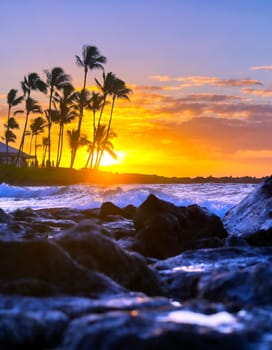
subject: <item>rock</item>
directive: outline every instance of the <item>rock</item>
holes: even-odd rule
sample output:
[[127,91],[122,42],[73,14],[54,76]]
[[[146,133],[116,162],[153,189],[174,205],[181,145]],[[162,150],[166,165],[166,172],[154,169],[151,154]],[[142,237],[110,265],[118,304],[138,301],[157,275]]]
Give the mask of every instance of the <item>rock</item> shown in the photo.
[[0,292],[9,294],[36,295],[68,294],[96,296],[105,293],[117,293],[124,292],[123,288],[104,275],[88,270],[77,263],[59,246],[51,242],[40,240],[31,240],[27,241],[0,242],[0,254],[1,258],[0,273]]
[[[267,266],[271,261],[272,248],[261,248],[241,247],[227,247],[212,249],[203,249],[185,252],[174,257],[155,263],[154,267],[160,274],[163,281],[167,284],[170,298],[184,302],[184,300],[197,299],[202,300],[206,298],[214,302],[225,302],[230,305],[235,303],[230,297],[231,293],[236,296],[237,305],[242,307],[245,303],[242,298],[247,298],[255,284],[261,287],[263,282],[265,294],[269,295],[269,287],[261,278],[257,284],[257,276],[255,281],[248,276],[247,281],[240,278],[241,271],[247,271],[250,277],[251,268],[261,263]],[[261,304],[263,299],[260,293],[257,295],[255,292],[256,300],[252,298],[251,303]],[[231,275],[232,284],[227,285],[224,277]],[[213,295],[206,293],[206,289],[208,291],[212,290]],[[220,285],[220,292],[216,289]],[[238,295],[240,290],[241,296]]]
[[68,323],[68,317],[63,312],[57,311],[47,311],[43,310],[39,311],[37,310],[30,312],[23,312],[17,308],[17,310],[11,311],[5,310],[0,312],[0,345],[1,349],[33,349],[33,350],[40,349],[50,348],[54,347],[61,341],[63,333]]
[[[81,349],[89,349],[102,350],[106,349],[115,350],[137,350],[141,349],[146,350],[177,350],[181,349],[210,350],[215,350],[219,349],[226,350],[247,350],[251,348],[251,344],[252,338],[257,337],[256,331],[247,331],[238,323],[236,318],[225,312],[220,312],[213,315],[204,315],[190,311],[178,309],[178,310],[167,312],[147,313],[134,310],[129,313],[117,312],[108,313],[107,315],[89,315],[72,321],[66,332],[63,343],[59,348],[61,350],[68,349],[72,350]],[[220,324],[220,316],[222,319],[222,331],[216,329],[211,323],[216,323]],[[195,319],[195,323],[191,320]]]
[[[271,243],[270,235],[272,227],[272,177],[269,177],[260,184],[243,200],[237,205],[227,212],[223,220],[224,225],[229,234],[232,235],[248,239],[252,235],[261,235],[260,240],[264,240]],[[265,239],[264,231],[268,231],[269,233]]]
[[147,199],[136,211],[134,219],[135,225],[137,232],[136,237],[139,241],[141,245],[140,252],[147,256],[163,259],[176,255],[185,250],[223,246],[222,239],[226,237],[226,232],[219,217],[210,213],[207,209],[199,207],[198,205],[193,205],[186,207],[178,207],[168,202],[158,199],[155,195],[150,195]]
[[272,227],[271,227],[267,230],[261,229],[251,234],[247,235],[244,236],[245,241],[254,246],[272,246]]
[[150,295],[161,295],[165,292],[162,284],[156,272],[147,266],[145,259],[138,254],[126,252],[119,247],[114,241],[102,234],[102,228],[91,221],[86,220],[67,231],[62,232],[55,236],[55,240],[59,244],[75,259],[81,264],[90,269],[102,272],[125,287],[133,291],[140,291]]
[[134,206],[130,205],[126,206],[125,208],[121,208],[117,206],[111,202],[104,202],[101,207],[100,212],[100,217],[104,219],[106,219],[108,215],[109,216],[115,215],[123,217],[128,219],[132,219],[136,209]]
[[271,264],[262,264],[258,264],[240,269],[232,269],[226,272],[214,272],[200,279],[198,286],[198,297],[214,301],[215,302],[219,301],[228,304],[233,305],[239,309],[249,306],[272,304],[272,269]]
[[10,217],[4,210],[0,208],[0,223],[6,223],[10,222],[11,218]]

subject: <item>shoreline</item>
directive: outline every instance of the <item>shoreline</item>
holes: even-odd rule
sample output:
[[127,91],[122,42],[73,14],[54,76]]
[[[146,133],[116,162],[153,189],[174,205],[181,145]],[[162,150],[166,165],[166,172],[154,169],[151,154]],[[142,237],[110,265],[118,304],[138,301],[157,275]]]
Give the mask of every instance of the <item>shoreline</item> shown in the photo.
[[223,184],[226,183],[241,183],[256,184],[261,182],[265,177],[258,178],[250,176],[236,177],[229,176],[219,177],[212,177],[214,176],[204,177],[199,176],[194,178],[188,177],[167,177],[158,175],[138,174],[124,174],[105,172],[100,171],[93,173],[88,169],[82,169],[78,170],[66,168],[18,168],[4,165],[0,165],[0,183],[4,183],[17,186],[62,186],[79,184],[100,185],[137,184],[192,184],[215,183]]

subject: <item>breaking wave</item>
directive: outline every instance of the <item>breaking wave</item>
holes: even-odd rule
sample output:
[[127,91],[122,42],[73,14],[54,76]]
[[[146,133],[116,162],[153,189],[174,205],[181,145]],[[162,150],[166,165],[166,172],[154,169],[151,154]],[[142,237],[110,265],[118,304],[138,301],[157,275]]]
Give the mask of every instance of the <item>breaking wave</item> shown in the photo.
[[216,184],[212,183],[200,184],[171,184],[137,185],[123,185],[107,187],[90,185],[54,186],[12,186],[4,183],[0,185],[0,207],[8,212],[29,207],[35,209],[61,207],[67,207],[80,209],[99,208],[103,202],[110,201],[121,207],[131,204],[138,206],[151,194],[179,206],[187,206],[191,204],[198,204],[207,208],[212,212],[222,217],[230,208],[241,201],[247,194],[253,190],[256,185],[252,184]]

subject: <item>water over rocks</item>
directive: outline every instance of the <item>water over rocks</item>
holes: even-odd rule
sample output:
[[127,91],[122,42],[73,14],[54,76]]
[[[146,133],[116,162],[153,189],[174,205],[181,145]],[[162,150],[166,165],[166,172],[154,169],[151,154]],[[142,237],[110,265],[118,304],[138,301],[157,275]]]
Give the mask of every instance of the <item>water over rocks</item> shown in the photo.
[[[254,349],[267,350],[272,348],[272,278],[269,215],[270,195],[270,178],[239,207],[232,209],[223,220],[199,206],[178,207],[151,195],[137,208],[130,206],[119,208],[112,203],[104,203],[100,209],[76,210],[65,208],[35,210],[21,209],[11,213],[0,212],[0,348],[7,349],[21,348],[34,349],[91,349],[102,350],[143,349],[147,350],[190,349]],[[257,223],[252,230],[240,231],[245,225],[247,214],[251,224],[255,214]],[[260,237],[260,230],[266,231]]]
[[272,238],[271,240],[272,232],[272,176],[266,179],[242,201],[228,212],[223,219],[224,225],[230,235],[238,236],[244,238],[252,244],[261,246],[266,245],[272,245]]

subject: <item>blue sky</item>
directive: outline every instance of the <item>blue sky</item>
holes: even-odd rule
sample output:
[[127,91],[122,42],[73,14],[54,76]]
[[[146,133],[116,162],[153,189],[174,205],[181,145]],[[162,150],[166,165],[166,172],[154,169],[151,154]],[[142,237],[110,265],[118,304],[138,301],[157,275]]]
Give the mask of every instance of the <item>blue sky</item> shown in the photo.
[[[42,74],[43,70],[60,65],[72,76],[75,84],[80,85],[82,81],[82,72],[75,64],[75,54],[80,55],[84,44],[94,45],[109,59],[105,70],[112,71],[133,87],[135,91],[131,116],[139,125],[147,122],[158,127],[167,137],[161,139],[164,145],[173,143],[173,150],[178,147],[177,142],[170,141],[171,133],[179,127],[180,134],[171,136],[176,139],[187,136],[187,147],[197,141],[200,146],[194,153],[207,158],[206,164],[202,158],[193,174],[197,175],[213,173],[220,174],[241,165],[245,169],[232,171],[233,174],[265,174],[272,160],[272,141],[263,143],[268,128],[272,127],[268,119],[272,109],[270,102],[272,98],[272,45],[271,41],[272,25],[272,0],[141,0],[135,1],[49,0],[45,1],[35,0],[2,0],[0,7],[0,37],[1,55],[0,78],[0,116],[5,114],[5,96],[10,88],[19,88],[23,76],[32,71]],[[202,126],[207,122],[211,130],[214,126],[214,118],[224,130],[223,123],[231,121],[233,128],[241,133],[241,143],[236,143],[235,159],[229,159],[228,168],[218,160],[230,156],[224,153],[224,144],[210,133],[208,139],[204,139]],[[174,151],[172,159],[188,168],[193,157],[187,151],[179,157]],[[154,168],[143,171],[166,173],[159,161],[162,155],[157,153]],[[120,128],[117,145],[121,149],[129,132]],[[153,154],[157,148],[156,135],[144,146]],[[218,97],[229,101],[233,98],[233,103],[226,105],[212,105]],[[254,122],[260,124],[254,145]],[[245,132],[237,127],[240,119],[244,123],[242,128],[251,128]],[[137,103],[142,103],[140,114],[136,116]],[[172,167],[172,173],[185,174],[180,170]],[[260,171],[251,170],[253,164],[258,164]],[[230,135],[225,134],[226,150]],[[196,136],[190,127],[200,130]],[[152,101],[157,104],[157,113],[152,106]],[[148,92],[150,99],[143,101],[142,96],[148,97]],[[203,103],[203,94],[209,94],[206,98]],[[213,158],[209,159],[207,154],[214,154]],[[93,74],[89,79],[90,85],[93,80]],[[165,119],[172,125],[166,125]],[[142,167],[138,164],[137,172]],[[167,151],[171,153],[170,145]]]

